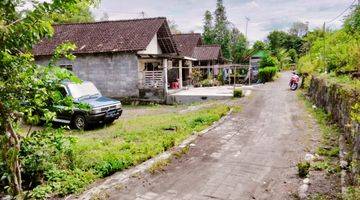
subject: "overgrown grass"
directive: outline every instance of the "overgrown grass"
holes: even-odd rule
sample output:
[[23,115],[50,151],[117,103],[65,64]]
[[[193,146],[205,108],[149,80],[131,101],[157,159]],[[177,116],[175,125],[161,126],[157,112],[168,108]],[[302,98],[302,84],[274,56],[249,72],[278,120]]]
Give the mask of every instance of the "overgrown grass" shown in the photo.
[[[79,192],[90,183],[99,178],[108,176],[112,174],[143,162],[167,150],[180,143],[190,135],[204,129],[225,115],[231,109],[225,105],[214,105],[190,113],[164,114],[160,114],[153,116],[144,116],[128,119],[121,119],[112,126],[101,129],[83,132],[81,131],[69,131],[68,134],[76,136],[78,141],[74,146],[74,152],[75,156],[73,168],[79,170],[75,173],[71,168],[66,172],[67,178],[61,182],[54,181],[50,183],[46,183],[39,187],[35,188],[35,194],[40,196],[50,191],[55,192],[59,197],[71,193]],[[82,181],[82,174],[86,174],[86,181]],[[65,190],[64,188],[70,188]]]
[[300,99],[303,100],[307,109],[315,119],[321,131],[322,135],[321,144],[316,148],[316,153],[324,158],[320,161],[316,161],[311,164],[311,169],[316,170],[327,170],[328,173],[336,173],[340,171],[340,168],[338,163],[339,149],[339,144],[338,144],[340,133],[339,128],[335,125],[331,123],[330,115],[325,112],[322,108],[313,107],[313,103],[306,99],[304,95],[304,91],[300,91],[299,94]]

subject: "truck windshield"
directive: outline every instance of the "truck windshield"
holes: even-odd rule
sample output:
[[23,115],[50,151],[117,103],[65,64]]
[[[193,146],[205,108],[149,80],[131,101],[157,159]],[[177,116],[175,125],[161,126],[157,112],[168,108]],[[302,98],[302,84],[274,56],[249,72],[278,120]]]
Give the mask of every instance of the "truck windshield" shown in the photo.
[[99,96],[100,94],[100,93],[93,83],[89,82],[84,82],[80,84],[68,84],[68,87],[70,91],[72,97],[76,99],[81,98],[95,96]]

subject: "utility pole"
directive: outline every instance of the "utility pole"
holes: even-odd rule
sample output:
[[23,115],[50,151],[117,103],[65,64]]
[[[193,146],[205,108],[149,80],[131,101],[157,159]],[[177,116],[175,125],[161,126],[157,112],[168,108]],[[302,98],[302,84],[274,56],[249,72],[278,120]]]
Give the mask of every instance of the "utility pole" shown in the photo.
[[[249,87],[251,84],[251,55],[249,55],[249,66],[248,70],[249,78]],[[248,38],[248,24],[250,20],[250,18],[248,17],[246,17],[246,25],[245,34],[247,40]]]
[[327,73],[327,69],[326,54],[326,22],[324,22],[323,26],[324,42],[323,58],[324,63],[325,67],[324,72]]
[[143,11],[141,11],[140,14],[142,17],[143,18],[145,18],[145,12]]

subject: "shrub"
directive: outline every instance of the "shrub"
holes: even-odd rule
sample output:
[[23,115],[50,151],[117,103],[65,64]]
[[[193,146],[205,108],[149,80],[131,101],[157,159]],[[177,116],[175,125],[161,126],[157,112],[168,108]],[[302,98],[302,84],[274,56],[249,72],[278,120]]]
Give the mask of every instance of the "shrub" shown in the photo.
[[203,87],[209,87],[216,86],[220,85],[219,81],[215,79],[209,78],[210,79],[206,79],[200,82],[200,85]]
[[244,97],[243,96],[243,91],[240,89],[235,89],[233,93],[233,97],[238,98]]
[[310,163],[308,162],[301,162],[297,164],[298,172],[299,177],[304,178],[308,175],[310,167]]
[[261,81],[261,82],[265,82],[272,81],[276,74],[278,70],[277,67],[267,67],[259,69],[259,73],[258,76]]

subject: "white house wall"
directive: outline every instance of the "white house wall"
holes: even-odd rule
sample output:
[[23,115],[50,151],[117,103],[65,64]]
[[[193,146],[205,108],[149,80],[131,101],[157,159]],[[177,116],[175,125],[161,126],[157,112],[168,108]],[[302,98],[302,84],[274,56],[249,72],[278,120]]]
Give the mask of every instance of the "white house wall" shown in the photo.
[[155,35],[147,47],[146,50],[142,51],[139,51],[138,54],[162,54],[162,51],[158,43],[158,40],[157,35]]

